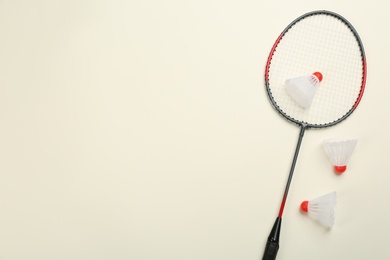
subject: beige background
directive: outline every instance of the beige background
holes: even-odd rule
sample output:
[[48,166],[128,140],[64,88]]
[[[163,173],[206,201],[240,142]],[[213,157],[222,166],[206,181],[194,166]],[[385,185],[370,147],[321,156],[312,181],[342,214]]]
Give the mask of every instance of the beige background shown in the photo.
[[[355,113],[343,123],[331,128],[306,131],[284,215],[278,259],[389,259],[389,188],[388,152],[390,123],[388,113],[390,89],[388,81],[389,37],[386,27],[390,22],[390,4],[386,1],[351,0],[347,1],[258,1],[174,1],[102,1],[16,1],[0,1],[0,260],[105,259],[158,260],[257,260],[261,258],[267,236],[276,217],[299,131],[297,127],[287,122],[272,109],[265,92],[263,73],[267,56],[277,36],[296,17],[313,10],[324,9],[340,13],[354,25],[362,38],[367,54],[368,78],[364,97]],[[338,193],[337,217],[334,229],[327,231],[298,210],[301,200],[313,198],[334,190]],[[322,147],[322,140],[330,137],[351,137],[359,140],[346,173],[340,177],[334,174]]]

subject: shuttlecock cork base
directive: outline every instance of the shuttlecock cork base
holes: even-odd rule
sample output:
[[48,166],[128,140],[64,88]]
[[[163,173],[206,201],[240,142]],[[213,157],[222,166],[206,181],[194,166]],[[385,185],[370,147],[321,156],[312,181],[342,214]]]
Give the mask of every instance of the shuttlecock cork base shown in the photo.
[[336,203],[337,196],[335,191],[329,193],[314,199],[310,200],[303,201],[300,206],[301,210],[317,221],[321,224],[328,228],[332,228],[334,224],[335,220],[335,215],[334,210]]
[[285,88],[290,97],[294,100],[297,104],[306,109],[310,107],[316,91],[317,87],[322,80],[323,76],[320,72],[314,72],[312,75],[300,77],[295,78],[287,80],[285,84]]
[[333,166],[335,173],[340,175],[346,171],[349,160],[355,148],[357,143],[357,139],[338,139],[332,138],[334,139],[327,139],[323,141],[324,148]]

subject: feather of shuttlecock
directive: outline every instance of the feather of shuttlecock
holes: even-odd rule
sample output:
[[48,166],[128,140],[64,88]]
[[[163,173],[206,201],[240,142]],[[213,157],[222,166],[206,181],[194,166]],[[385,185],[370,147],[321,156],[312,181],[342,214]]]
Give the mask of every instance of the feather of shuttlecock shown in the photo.
[[285,83],[285,88],[290,97],[294,100],[297,104],[306,109],[310,107],[316,91],[317,87],[322,80],[322,74],[319,72],[315,72],[309,76],[305,76],[289,79]]
[[310,200],[303,201],[301,204],[301,211],[308,213],[308,215],[316,220],[323,225],[328,228],[332,228],[334,224],[335,220],[335,216],[334,209],[336,205],[336,201],[337,197],[336,192],[331,192],[329,193],[314,199]]
[[347,164],[355,148],[357,143],[357,139],[327,139],[323,142],[325,150],[333,166],[336,173],[341,174],[346,171],[347,165]]

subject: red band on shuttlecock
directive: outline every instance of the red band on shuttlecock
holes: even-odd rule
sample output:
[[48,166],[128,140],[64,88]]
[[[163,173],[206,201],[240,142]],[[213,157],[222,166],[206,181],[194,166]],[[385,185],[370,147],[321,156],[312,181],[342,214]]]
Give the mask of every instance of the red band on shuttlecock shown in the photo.
[[308,201],[303,201],[300,206],[301,210],[304,212],[308,212]]
[[321,73],[319,72],[314,72],[313,75],[317,77],[320,82],[322,81],[323,77]]
[[347,166],[345,165],[339,166],[336,165],[335,164],[334,169],[337,174],[341,174],[346,171]]

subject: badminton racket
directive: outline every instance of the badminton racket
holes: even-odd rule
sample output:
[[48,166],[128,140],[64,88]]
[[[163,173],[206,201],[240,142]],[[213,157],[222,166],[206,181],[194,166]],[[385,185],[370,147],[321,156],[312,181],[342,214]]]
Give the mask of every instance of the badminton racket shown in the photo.
[[[343,121],[355,111],[363,95],[366,79],[366,60],[362,42],[356,30],[345,18],[333,12],[322,10],[307,13],[297,18],[284,29],[275,42],[268,57],[265,70],[265,82],[266,92],[273,107],[282,117],[299,126],[300,130],[297,144],[278,214],[267,240],[262,260],[275,260],[279,247],[279,240],[283,213],[298,156],[305,130],[313,128],[323,128],[335,125]],[[310,107],[304,108],[297,103],[286,90],[286,81],[299,77],[304,79],[305,74],[309,82],[315,76],[321,83],[316,87],[315,94],[312,98]]]

